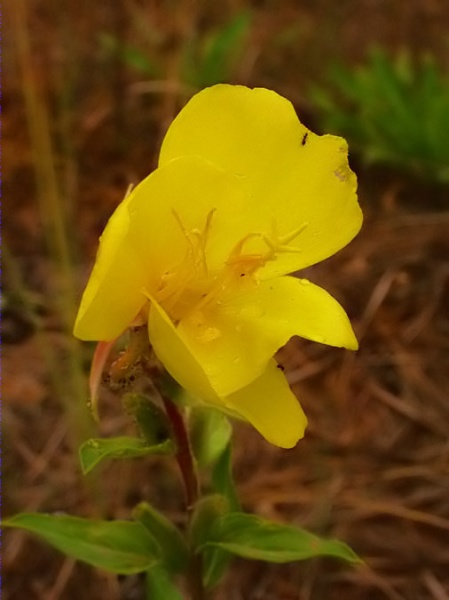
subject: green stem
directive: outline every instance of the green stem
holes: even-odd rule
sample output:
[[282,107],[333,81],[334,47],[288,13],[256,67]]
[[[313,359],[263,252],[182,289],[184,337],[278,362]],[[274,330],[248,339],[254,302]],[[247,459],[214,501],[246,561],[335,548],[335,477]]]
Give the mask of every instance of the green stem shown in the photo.
[[[187,430],[183,416],[177,405],[168,397],[162,394],[162,397],[167,415],[170,419],[177,448],[176,458],[184,484],[186,497],[188,518],[190,518],[194,507],[200,496],[200,491],[198,478]],[[190,575],[189,581],[192,600],[205,600],[206,597],[202,579],[202,563],[201,556],[195,553],[195,549],[191,548]]]

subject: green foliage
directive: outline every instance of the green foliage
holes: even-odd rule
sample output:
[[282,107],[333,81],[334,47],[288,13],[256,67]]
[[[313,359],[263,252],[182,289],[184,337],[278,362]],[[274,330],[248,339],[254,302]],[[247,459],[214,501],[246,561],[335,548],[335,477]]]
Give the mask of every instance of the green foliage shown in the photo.
[[190,523],[189,536],[193,547],[196,548],[203,546],[210,538],[210,534],[218,521],[225,514],[229,512],[229,505],[225,497],[218,494],[213,494],[202,498],[198,501],[194,509]]
[[[206,466],[215,460],[211,473],[211,481],[214,494],[205,498],[199,502],[193,514],[191,524],[191,535],[193,547],[202,546],[210,535],[210,531],[220,517],[227,512],[241,510],[232,474],[231,443],[230,438],[232,431],[228,420],[223,415],[219,420],[215,411],[201,411],[201,419],[194,424],[192,436],[192,441],[197,440],[193,447],[196,452],[196,456],[203,457],[202,465]],[[215,587],[224,574],[231,559],[230,554],[219,549],[210,547],[203,550],[203,580],[206,588]]]
[[[222,499],[214,502],[221,502],[222,508],[222,513],[232,511],[240,511],[240,505],[232,473],[232,446],[230,440],[221,452],[212,468],[211,477],[212,488],[216,494],[210,498]],[[203,561],[204,573],[203,577],[205,588],[211,588],[218,584],[220,580],[225,573],[231,559],[230,554],[218,548],[209,548],[204,549],[203,556]],[[212,523],[211,519],[207,527],[203,527],[204,533],[209,534]],[[217,510],[214,517],[219,517],[221,513]]]
[[125,521],[105,521],[85,519],[77,517],[54,515],[23,513],[3,522],[4,526],[24,529],[39,536],[61,552],[76,559],[97,567],[120,574],[131,574],[146,571],[160,561],[159,548],[156,542],[141,524]]
[[238,498],[232,473],[232,448],[231,443],[229,443],[219,457],[212,470],[212,483],[214,491],[224,496],[227,500],[229,504],[230,510],[236,512],[240,510],[240,504]]
[[195,38],[189,41],[184,48],[181,74],[184,81],[199,89],[219,83],[223,83],[232,79],[232,74],[242,55],[245,40],[248,34],[251,23],[251,13],[247,11],[241,11],[232,20],[213,32],[209,32],[207,36],[199,39]]
[[160,67],[156,60],[152,60],[147,54],[142,52],[134,46],[119,42],[113,35],[104,32],[99,35],[99,41],[100,47],[104,54],[113,56],[117,56],[126,64],[140,73],[148,77],[154,78],[160,76]]
[[133,418],[142,436],[145,440],[147,445],[152,446],[161,444],[171,438],[171,427],[165,412],[158,406],[146,395],[138,393],[129,393],[124,396],[122,400],[125,411]]
[[229,443],[232,433],[232,428],[227,417],[218,411],[204,408],[192,408],[190,415],[189,422],[192,447],[194,454],[200,468],[204,468],[208,466],[220,457]]
[[[182,82],[198,89],[232,80],[233,74],[238,64],[241,59],[251,24],[251,11],[243,10],[228,22],[212,31],[192,36],[181,45],[180,52],[180,71],[179,75]],[[99,38],[100,47],[105,54],[117,57],[127,65],[147,77],[152,78],[164,78],[163,58],[158,56],[157,48],[153,49],[152,56],[132,45],[124,43],[107,33],[103,33]]]
[[185,539],[179,530],[161,513],[147,503],[143,502],[136,507],[133,512],[134,519],[143,525],[157,542],[160,548],[163,563],[171,573],[175,573],[183,571],[187,568],[189,560],[189,550]]
[[203,571],[203,581],[206,588],[209,589],[217,585],[224,574],[232,558],[229,553],[222,551],[221,549],[207,546],[207,542],[211,539],[212,532],[225,514],[229,513],[229,504],[226,498],[218,494],[215,494],[202,498],[198,503],[193,513],[190,525],[189,535],[193,549],[201,548]]
[[425,179],[441,182],[449,182],[449,81],[430,57],[413,64],[409,55],[403,52],[393,61],[381,49],[373,49],[365,66],[352,69],[336,63],[329,71],[329,85],[314,87],[311,92],[312,100],[321,111],[323,128],[346,137],[354,149],[361,153],[367,162],[391,164]]
[[80,463],[84,474],[88,473],[104,459],[115,459],[140,457],[152,454],[174,454],[174,443],[170,440],[166,440],[162,443],[150,446],[144,441],[137,438],[123,436],[114,438],[103,438],[91,439],[82,444],[79,450]]
[[147,572],[146,581],[146,600],[183,600],[181,595],[171,580],[166,570],[159,565],[156,565]]
[[232,554],[245,558],[277,563],[282,563],[303,560],[321,556],[333,556],[352,563],[361,563],[361,561],[353,551],[345,544],[337,540],[325,540],[304,530],[287,525],[277,524],[263,519],[256,516],[243,513],[230,513],[215,522],[215,527],[210,529],[209,538],[205,545],[219,548]]

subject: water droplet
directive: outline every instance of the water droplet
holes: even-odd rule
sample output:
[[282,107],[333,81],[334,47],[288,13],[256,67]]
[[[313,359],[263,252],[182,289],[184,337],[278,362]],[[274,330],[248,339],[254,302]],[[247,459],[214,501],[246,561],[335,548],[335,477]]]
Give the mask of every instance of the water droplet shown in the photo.
[[221,337],[222,333],[221,332],[218,328],[214,327],[208,327],[198,334],[200,335],[199,336],[200,340],[206,343],[210,342],[220,337]]
[[265,310],[262,306],[254,304],[255,305],[248,305],[243,308],[240,312],[241,317],[252,318],[260,318],[264,316],[265,312]]
[[300,279],[300,283],[305,286],[306,286],[310,285],[310,281],[306,279]]
[[239,364],[241,362],[241,358],[239,357],[235,357],[233,360],[233,364]]

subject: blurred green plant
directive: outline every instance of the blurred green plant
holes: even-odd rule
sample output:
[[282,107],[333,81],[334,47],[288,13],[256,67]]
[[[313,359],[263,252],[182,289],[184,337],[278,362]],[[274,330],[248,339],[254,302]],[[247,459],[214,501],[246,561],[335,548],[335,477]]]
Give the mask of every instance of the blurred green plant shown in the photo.
[[101,51],[107,56],[118,54],[121,60],[128,66],[134,69],[145,76],[159,78],[161,75],[161,68],[156,57],[151,57],[140,49],[132,45],[120,41],[113,35],[106,32],[102,32],[98,39]]
[[245,41],[248,35],[251,24],[251,13],[247,11],[238,12],[234,18],[220,27],[201,36],[190,39],[185,43],[182,54],[181,73],[183,81],[199,89],[219,83],[230,82],[237,66],[242,57],[245,46]]
[[[246,10],[238,13],[229,21],[215,29],[198,32],[181,43],[179,75],[181,82],[189,85],[196,89],[201,89],[212,85],[231,81],[237,66],[242,57],[251,24],[251,12]],[[132,44],[125,43],[108,33],[102,33],[99,38],[100,47],[105,54],[119,55],[124,64],[147,77],[160,79],[164,77],[163,59],[159,56],[156,47],[151,57],[149,52],[140,49]]]
[[310,95],[321,114],[322,129],[347,137],[351,147],[358,151],[367,163],[380,163],[394,165],[420,178],[437,182],[449,183],[449,83],[432,57],[428,56],[414,62],[408,52],[402,52],[394,59],[390,58],[384,50],[375,47],[369,54],[367,64],[352,69],[338,62],[331,66],[328,76],[328,83],[312,87]]

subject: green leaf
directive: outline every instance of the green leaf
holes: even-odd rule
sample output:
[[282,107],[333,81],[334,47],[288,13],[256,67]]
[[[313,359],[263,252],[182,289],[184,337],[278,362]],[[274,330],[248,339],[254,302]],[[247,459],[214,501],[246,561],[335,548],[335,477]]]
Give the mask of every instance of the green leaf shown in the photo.
[[244,40],[248,33],[251,22],[251,13],[248,11],[243,11],[237,14],[235,18],[226,24],[211,37],[204,49],[203,59],[198,72],[199,82],[201,87],[209,86],[218,83],[227,81],[231,78],[233,69],[242,53]]
[[217,494],[202,497],[196,504],[190,521],[189,532],[189,538],[193,547],[195,548],[203,546],[211,537],[211,532],[217,525],[219,521],[229,510],[229,505],[226,497]]
[[160,548],[164,565],[173,573],[182,571],[187,568],[189,561],[189,550],[185,539],[177,527],[173,524],[161,513],[147,503],[143,502],[136,507],[133,512],[133,517],[147,529],[157,542]]
[[151,61],[147,55],[132,45],[124,44],[115,37],[107,33],[99,33],[98,39],[101,47],[109,56],[119,56],[124,63],[138,71],[150,77],[156,77],[160,76],[160,69],[156,63]]
[[220,525],[221,519],[229,510],[229,504],[226,498],[218,494],[214,494],[203,498],[197,503],[190,523],[189,536],[193,548],[202,548],[203,578],[204,584],[208,589],[217,584],[226,570],[231,558],[229,554],[217,548],[207,546],[207,542],[211,539],[214,539],[213,530]]
[[237,512],[241,509],[232,475],[232,451],[231,444],[228,444],[218,459],[212,471],[212,483],[214,491],[226,497],[229,503],[230,510],[233,512]]
[[170,579],[167,571],[157,564],[147,572],[146,579],[146,596],[147,600],[183,600],[182,596]]
[[302,560],[320,556],[333,556],[352,563],[358,563],[362,562],[352,550],[345,544],[337,540],[325,540],[304,530],[287,525],[277,524],[252,515],[241,513],[231,513],[222,517],[220,525],[212,530],[212,535],[206,546],[216,547],[238,556],[245,558],[277,563],[282,563]]
[[244,50],[245,41],[250,29],[252,17],[250,10],[243,10],[235,15],[231,21],[212,31],[208,31],[206,35],[202,35],[200,39],[194,38],[188,39],[184,45],[181,69],[183,80],[200,89],[218,83],[222,83],[230,80]]
[[69,556],[97,567],[120,574],[130,574],[142,572],[147,570],[160,561],[158,546],[141,524],[125,521],[100,521],[68,516],[22,513],[3,522],[3,526],[19,528],[38,535],[54,547]]
[[206,408],[193,408],[190,414],[189,422],[193,452],[200,468],[205,468],[219,457],[223,452],[229,442],[232,432],[232,427],[227,417],[218,411]]
[[[241,509],[232,475],[232,467],[231,444],[228,444],[219,457],[212,471],[212,484],[215,492],[219,493],[227,499],[230,511],[237,512]],[[230,554],[218,548],[207,548],[204,552],[203,565],[204,563],[204,583],[207,589],[217,585],[227,568],[232,558]]]
[[79,450],[80,461],[83,473],[86,474],[92,470],[98,463],[105,459],[133,458],[144,456],[151,454],[169,454],[174,452],[174,446],[171,440],[167,440],[162,443],[152,446],[148,446],[143,440],[136,438],[123,436],[115,438],[105,438],[91,439],[82,444]]

